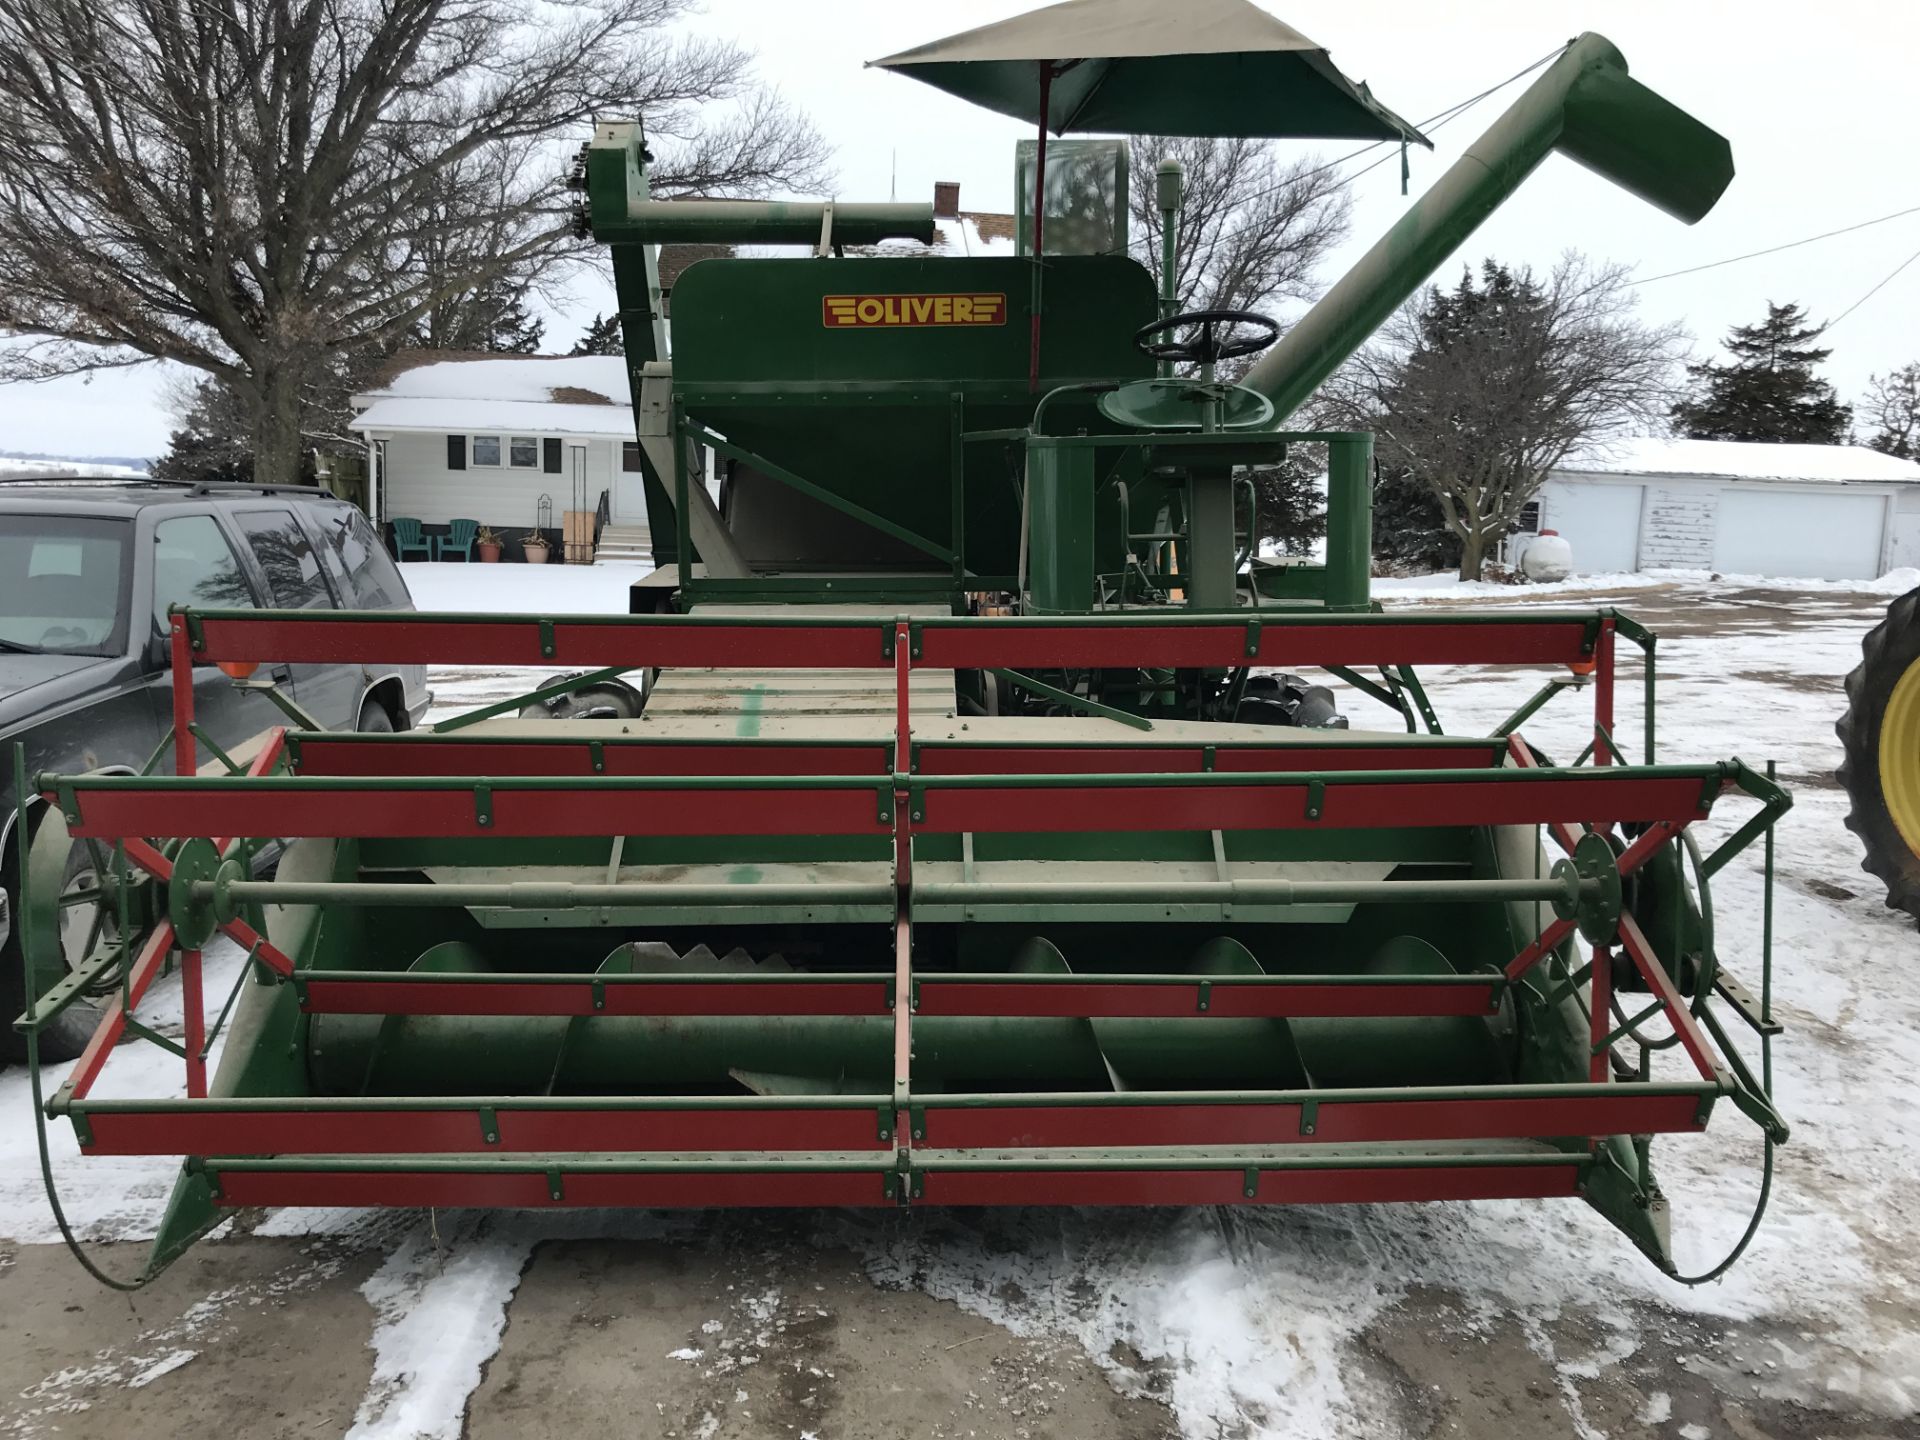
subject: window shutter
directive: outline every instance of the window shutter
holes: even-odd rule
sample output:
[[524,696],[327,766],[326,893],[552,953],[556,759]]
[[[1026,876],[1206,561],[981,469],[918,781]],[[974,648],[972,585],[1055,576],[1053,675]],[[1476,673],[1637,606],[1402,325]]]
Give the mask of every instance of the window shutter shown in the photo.
[[549,474],[562,474],[562,441],[557,438],[544,438],[543,443],[543,472]]
[[447,443],[447,469],[452,470],[463,470],[467,469],[466,437],[462,435],[448,435],[446,439]]

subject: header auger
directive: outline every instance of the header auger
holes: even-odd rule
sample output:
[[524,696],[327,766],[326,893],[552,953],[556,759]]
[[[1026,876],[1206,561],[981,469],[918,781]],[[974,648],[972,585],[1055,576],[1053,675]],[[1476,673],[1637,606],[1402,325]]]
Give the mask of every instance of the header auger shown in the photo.
[[[65,855],[95,845],[118,918],[78,974],[46,988],[29,1030],[85,991],[110,995],[101,1032],[45,1108],[73,1124],[87,1153],[185,1157],[154,1267],[237,1207],[254,1205],[849,1206],[1274,1203],[1582,1196],[1671,1272],[1666,1202],[1650,1165],[1652,1136],[1698,1132],[1726,1098],[1778,1142],[1786,1128],[1730,1041],[1724,1016],[1777,1029],[1720,963],[1749,937],[1710,909],[1710,878],[1785,812],[1787,795],[1738,761],[1655,762],[1654,636],[1615,610],[1381,614],[1368,601],[1370,436],[1281,429],[1300,399],[1554,146],[1691,220],[1731,178],[1724,141],[1632,81],[1611,45],[1577,40],[1375,252],[1236,386],[1210,373],[1227,352],[1273,339],[1262,316],[1186,316],[1125,251],[1124,146],[1055,149],[1074,185],[1043,180],[1045,286],[1035,259],[886,253],[890,237],[928,237],[926,207],[656,203],[638,125],[599,125],[581,166],[586,224],[613,249],[657,559],[626,617],[176,610],[174,775],[37,777],[44,804],[21,918],[45,988]],[[637,718],[523,719],[508,701],[405,735],[326,734],[293,717],[254,753],[201,770],[192,709],[196,666],[371,659],[566,669],[544,698],[624,675],[648,681]],[[1324,565],[1257,560],[1239,472],[1308,440],[1328,448],[1330,537]],[[1416,667],[1492,665],[1538,670],[1540,693],[1489,735],[1444,735]],[[676,282],[670,360],[654,246],[685,239],[809,243],[813,257],[703,260]],[[114,1044],[130,1035],[180,1052],[184,1096],[107,1094]],[[1539,707],[1570,688],[1592,703],[1591,745],[1554,765],[1518,733]],[[142,996],[169,963],[184,978],[185,1036],[158,1037],[139,1021]],[[247,952],[231,997],[202,995],[202,952],[221,934]],[[1641,735],[1615,728],[1620,645],[1641,651]],[[1390,729],[1349,728],[1315,669],[1383,708]],[[1758,807],[1713,849],[1693,837],[1719,805]],[[247,856],[269,838],[286,846],[273,878],[256,878]],[[1339,76],[1368,125],[1399,123]],[[717,505],[698,476],[703,449],[723,466]]]

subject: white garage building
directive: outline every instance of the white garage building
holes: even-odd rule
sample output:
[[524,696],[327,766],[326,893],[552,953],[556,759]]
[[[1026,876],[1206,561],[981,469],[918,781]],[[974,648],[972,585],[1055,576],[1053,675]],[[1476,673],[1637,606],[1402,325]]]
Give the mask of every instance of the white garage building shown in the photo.
[[1613,442],[1549,473],[1527,528],[1557,530],[1571,545],[1575,573],[1594,574],[1642,570],[1709,570],[1723,574],[1842,580],[1876,578],[1894,568],[1920,565],[1920,465],[1864,447],[1644,438]]

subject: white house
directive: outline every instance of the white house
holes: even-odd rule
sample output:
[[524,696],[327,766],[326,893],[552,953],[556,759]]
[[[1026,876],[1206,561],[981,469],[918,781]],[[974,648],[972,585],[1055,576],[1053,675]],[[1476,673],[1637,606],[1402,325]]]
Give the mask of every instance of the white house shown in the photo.
[[1729,574],[1841,580],[1875,578],[1894,568],[1920,565],[1920,465],[1864,447],[1643,438],[1611,442],[1550,471],[1527,529],[1554,529],[1570,543],[1576,573],[1592,574],[1665,569],[1708,570]]
[[379,385],[351,398],[357,412],[352,427],[366,438],[369,450],[370,508],[382,523],[404,515],[419,519],[429,532],[441,532],[454,518],[469,518],[515,535],[541,525],[557,545],[565,511],[594,511],[605,491],[613,518],[643,526],[645,513],[626,365],[622,357],[449,357],[429,351],[401,356]]

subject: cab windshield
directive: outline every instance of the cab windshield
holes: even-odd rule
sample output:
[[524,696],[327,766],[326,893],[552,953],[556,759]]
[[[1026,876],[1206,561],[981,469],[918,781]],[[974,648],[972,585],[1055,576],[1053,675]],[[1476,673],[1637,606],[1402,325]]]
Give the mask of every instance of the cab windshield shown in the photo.
[[13,513],[0,528],[0,651],[87,655],[117,655],[124,651],[129,524],[121,519]]

